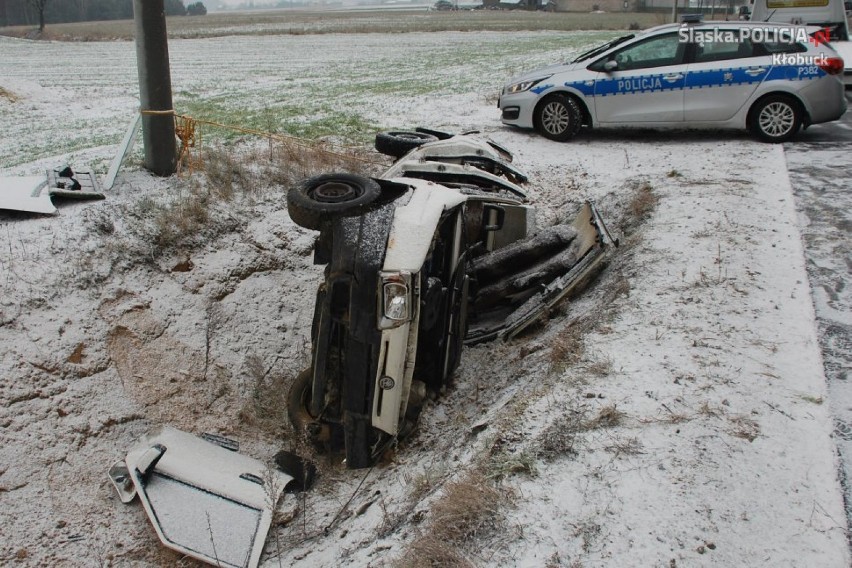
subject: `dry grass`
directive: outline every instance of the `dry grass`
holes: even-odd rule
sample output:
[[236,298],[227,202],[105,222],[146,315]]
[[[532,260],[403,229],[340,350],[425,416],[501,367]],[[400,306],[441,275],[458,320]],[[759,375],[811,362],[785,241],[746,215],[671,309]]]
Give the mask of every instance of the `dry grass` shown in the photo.
[[372,158],[357,150],[340,150],[319,142],[307,144],[297,141],[271,140],[266,144],[247,150],[216,146],[206,147],[201,154],[201,173],[210,193],[222,200],[229,201],[239,195],[258,195],[267,190],[278,190],[282,187],[286,188],[307,177],[331,171],[343,171],[362,175],[374,173],[379,164],[372,164]]
[[585,331],[578,326],[569,325],[554,336],[549,354],[549,360],[552,370],[559,371],[565,367],[577,364],[582,358],[585,352],[585,345],[583,337]]
[[259,429],[279,438],[286,431],[287,419],[287,397],[293,377],[286,374],[275,374],[271,372],[271,368],[265,368],[262,360],[256,356],[250,355],[245,360],[244,367],[250,379],[252,386],[252,391],[239,412],[239,418],[242,423],[253,428]]
[[636,437],[632,437],[622,440],[617,440],[610,444],[604,447],[604,450],[613,454],[617,457],[621,455],[636,455],[644,453],[643,450],[643,444]]
[[249,161],[238,157],[234,152],[219,148],[211,148],[204,152],[202,173],[207,183],[210,193],[214,196],[224,201],[231,201],[237,193],[252,193],[258,190],[261,182],[254,174],[249,166]]
[[584,430],[595,430],[605,428],[612,428],[620,425],[625,417],[625,413],[617,409],[616,405],[612,404],[602,408],[596,416],[584,422],[582,426]]
[[[585,336],[601,327],[608,315],[606,310],[600,310],[593,313],[584,315],[572,320],[551,339],[548,358],[552,372],[559,372],[568,367],[576,365],[582,361],[587,355],[587,349],[585,343]],[[586,370],[590,373],[597,376],[604,376],[610,373],[612,369],[612,362],[606,358],[600,360],[590,361]]]
[[200,158],[193,157],[193,171],[175,177],[171,191],[165,195],[145,195],[129,206],[122,206],[105,215],[90,219],[94,231],[103,235],[112,235],[120,218],[125,230],[110,239],[111,244],[124,241],[120,251],[126,264],[139,257],[148,262],[154,262],[163,255],[176,254],[185,255],[219,235],[240,230],[252,217],[252,208],[258,200],[269,199],[284,200],[287,189],[302,179],[321,172],[336,171],[369,174],[372,166],[354,152],[348,154],[334,153],[319,145],[312,148],[281,143],[271,143],[263,146],[211,147],[198,152]]
[[360,149],[343,149],[321,143],[317,143],[309,147],[300,144],[277,141],[270,143],[263,153],[257,156],[262,180],[270,185],[290,185],[306,177],[330,171],[343,171],[355,174],[367,175],[376,174],[384,167],[385,161],[375,162],[376,159],[386,160],[373,154],[369,154]]
[[577,454],[578,434],[582,431],[587,420],[587,409],[583,406],[570,407],[545,428],[538,440],[538,453],[543,459],[552,460],[565,456],[572,456]]
[[193,248],[213,236],[231,228],[230,224],[222,225],[213,222],[211,211],[213,197],[197,185],[190,185],[179,190],[169,199],[162,201],[148,195],[142,197],[128,208],[125,219],[129,233],[134,237],[146,260],[153,261],[162,254],[173,249],[186,249]]
[[418,502],[431,492],[447,474],[447,470],[442,467],[428,467],[419,473],[414,475],[404,475],[404,479],[407,485],[410,489],[410,494],[413,501]]
[[589,363],[586,369],[590,374],[599,377],[605,377],[611,375],[613,368],[613,363],[611,359],[607,357]]
[[404,557],[395,565],[399,568],[433,568],[437,567],[458,568],[475,568],[475,564],[463,555],[454,545],[445,542],[433,536],[429,535],[414,542]]
[[735,416],[730,419],[730,421],[732,428],[731,434],[736,437],[752,442],[760,435],[761,430],[759,424],[754,420],[745,416]]
[[20,97],[11,91],[0,86],[0,99],[4,99],[9,102],[14,103],[20,100]]
[[523,474],[534,477],[538,474],[536,463],[537,459],[536,452],[528,448],[517,451],[513,451],[505,449],[496,452],[491,455],[486,466],[486,475],[487,479],[500,480],[515,474]]
[[628,204],[628,212],[636,223],[640,223],[648,219],[658,204],[659,198],[654,192],[650,183],[643,183],[636,188]]
[[439,566],[474,566],[473,562],[463,553],[465,547],[478,540],[493,534],[499,529],[503,520],[502,507],[507,497],[489,482],[482,473],[473,472],[461,479],[447,484],[441,498],[432,506],[430,523],[424,533],[414,540],[404,555],[397,561],[396,566],[403,568],[421,568]]

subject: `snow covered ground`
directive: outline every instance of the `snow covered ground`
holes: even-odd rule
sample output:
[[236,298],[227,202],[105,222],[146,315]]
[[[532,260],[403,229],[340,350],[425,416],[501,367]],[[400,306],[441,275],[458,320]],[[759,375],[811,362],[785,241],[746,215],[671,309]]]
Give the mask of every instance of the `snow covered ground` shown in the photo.
[[[516,152],[516,164],[531,175],[530,193],[544,224],[569,215],[583,199],[594,199],[623,244],[591,290],[536,330],[513,342],[468,348],[452,389],[424,411],[419,431],[372,471],[349,471],[321,458],[322,477],[313,492],[284,498],[284,521],[268,538],[268,566],[417,565],[417,553],[439,530],[432,517],[472,471],[484,474],[501,495],[486,524],[454,543],[455,561],[487,566],[848,566],[850,561],[827,391],[794,203],[782,148],[755,142],[741,133],[591,134],[566,145],[500,126],[493,96],[504,77],[593,43],[599,34],[431,34],[221,38],[171,42],[176,104],[285,131],[305,123],[321,134],[317,116],[352,125],[348,139],[367,140],[373,129],[422,125],[457,130],[476,128]],[[119,503],[105,472],[147,428],[163,422],[193,432],[215,432],[240,440],[242,452],[263,459],[292,444],[274,407],[303,363],[319,269],[311,265],[312,233],[296,227],[287,217],[281,185],[268,184],[213,203],[196,236],[169,248],[150,241],[160,203],[196,194],[200,178],[159,180],[138,169],[138,154],[105,202],[63,204],[57,218],[0,213],[0,561],[25,565],[192,565],[159,545],[140,506]],[[103,172],[135,106],[135,73],[132,44],[57,44],[0,39],[0,102],[0,175],[32,174],[65,162]],[[257,151],[257,143],[229,141],[233,153]],[[287,113],[301,104],[308,110],[299,118]]]

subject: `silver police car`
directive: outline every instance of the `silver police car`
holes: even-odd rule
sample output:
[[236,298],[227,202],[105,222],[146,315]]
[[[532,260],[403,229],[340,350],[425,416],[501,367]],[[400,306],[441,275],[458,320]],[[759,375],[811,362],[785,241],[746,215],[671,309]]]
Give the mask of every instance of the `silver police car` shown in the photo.
[[820,34],[819,28],[751,22],[697,22],[662,25],[634,35],[623,36],[582,54],[571,62],[543,68],[512,79],[503,89],[498,103],[504,124],[535,129],[545,137],[562,142],[574,137],[583,126],[608,127],[746,128],[766,142],[785,142],[807,125],[837,120],[847,110],[842,81],[843,61]]

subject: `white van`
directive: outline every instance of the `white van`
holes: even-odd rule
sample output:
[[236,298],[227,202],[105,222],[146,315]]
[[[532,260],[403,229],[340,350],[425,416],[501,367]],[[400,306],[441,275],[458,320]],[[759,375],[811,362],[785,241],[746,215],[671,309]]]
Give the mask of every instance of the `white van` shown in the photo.
[[765,21],[812,25],[827,29],[832,46],[844,60],[844,68],[843,81],[847,89],[852,87],[852,46],[846,14],[844,0],[754,0],[751,13],[751,22],[758,22]]

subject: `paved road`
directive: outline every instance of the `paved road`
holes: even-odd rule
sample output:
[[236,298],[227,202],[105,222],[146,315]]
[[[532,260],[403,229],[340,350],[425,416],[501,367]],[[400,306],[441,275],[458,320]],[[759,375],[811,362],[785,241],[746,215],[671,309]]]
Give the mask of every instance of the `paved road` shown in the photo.
[[[841,460],[840,476],[844,486],[848,528],[852,526],[852,266],[852,128],[852,110],[838,122],[811,127],[793,142],[785,145],[788,167],[795,195],[805,246],[808,273],[814,301],[831,407],[835,417],[835,436]],[[852,109],[852,91],[846,95]]]
[[812,126],[798,135],[794,143],[788,144],[787,148],[802,143],[837,142],[841,141],[852,142],[852,90],[846,90],[846,96],[849,110],[840,121],[824,124]]

